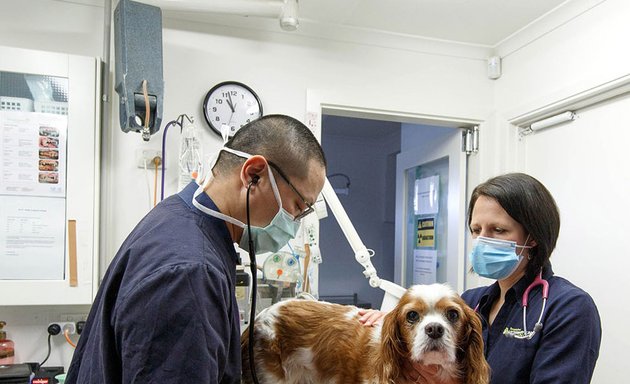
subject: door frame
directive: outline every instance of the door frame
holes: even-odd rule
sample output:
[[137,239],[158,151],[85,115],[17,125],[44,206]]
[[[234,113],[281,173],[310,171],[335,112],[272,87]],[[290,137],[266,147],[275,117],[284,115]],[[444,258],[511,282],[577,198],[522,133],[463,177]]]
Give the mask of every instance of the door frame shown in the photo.
[[[381,120],[404,123],[449,127],[454,128],[464,128],[476,126],[483,127],[485,122],[483,119],[455,116],[439,115],[410,111],[379,108],[379,105],[365,106],[356,105],[353,97],[345,96],[340,91],[330,92],[313,89],[307,89],[306,96],[306,108],[304,122],[314,134],[321,143],[322,129],[322,118],[323,114],[346,117]],[[461,188],[464,195],[464,205],[468,204],[468,192],[467,183],[471,182],[470,173],[471,175],[470,162],[467,162],[464,183]],[[462,211],[460,234],[463,234],[464,240],[458,252],[462,249],[466,250],[468,246],[465,234],[465,207]],[[466,288],[466,280],[462,273],[455,288],[459,292]],[[318,273],[316,272],[317,279],[311,283],[317,288],[319,283]],[[472,169],[472,181],[476,182],[477,173]],[[460,262],[466,268],[467,263],[464,256]],[[317,241],[319,244],[319,227],[317,227]],[[395,266],[395,275],[399,277],[398,272]]]

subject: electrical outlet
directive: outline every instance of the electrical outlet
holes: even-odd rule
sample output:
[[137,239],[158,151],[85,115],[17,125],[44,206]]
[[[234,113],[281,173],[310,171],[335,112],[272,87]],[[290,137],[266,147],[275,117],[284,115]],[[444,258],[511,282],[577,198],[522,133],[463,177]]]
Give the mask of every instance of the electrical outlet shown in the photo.
[[159,164],[161,170],[162,150],[150,149],[138,148],[136,151],[136,163],[138,168],[145,169],[145,163],[147,169],[155,169],[154,159],[157,157],[159,160],[158,166]]
[[76,323],[72,322],[57,322],[53,323],[50,323],[49,326],[53,324],[57,324],[60,326],[61,330],[60,334],[64,335],[62,334],[67,331],[69,335],[75,334],[76,332]]

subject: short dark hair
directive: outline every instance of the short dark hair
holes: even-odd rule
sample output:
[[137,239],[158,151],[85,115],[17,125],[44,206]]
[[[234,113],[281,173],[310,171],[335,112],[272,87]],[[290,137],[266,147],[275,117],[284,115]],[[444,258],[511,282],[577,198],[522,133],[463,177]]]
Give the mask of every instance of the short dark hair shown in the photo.
[[[290,177],[304,179],[308,177],[309,163],[313,161],[325,168],[326,164],[324,153],[319,143],[311,131],[297,119],[284,115],[275,114],[264,116],[247,124],[238,130],[234,136],[226,143],[227,147],[253,155],[260,155],[277,165]],[[216,174],[220,174],[241,165],[246,160],[228,152],[222,151],[213,170]]]
[[531,258],[527,268],[527,274],[536,274],[547,263],[556,244],[560,228],[560,214],[555,201],[548,189],[539,181],[532,176],[522,173],[509,173],[489,179],[475,188],[471,195],[468,211],[468,224],[470,228],[473,208],[479,196],[485,196],[495,199],[504,210],[516,221],[523,226],[525,230],[536,243],[535,247],[530,250],[529,254]]

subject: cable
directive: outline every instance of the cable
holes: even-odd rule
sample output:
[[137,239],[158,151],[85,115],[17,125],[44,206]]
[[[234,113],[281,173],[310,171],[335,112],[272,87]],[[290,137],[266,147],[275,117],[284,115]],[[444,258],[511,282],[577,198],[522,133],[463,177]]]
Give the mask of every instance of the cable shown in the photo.
[[149,206],[149,210],[151,210],[151,191],[150,180],[146,162],[146,160],[145,158],[144,164],[145,178],[147,185],[148,200]]
[[159,160],[156,156],[153,160],[155,167],[154,187],[154,191],[153,206],[154,208],[157,204],[157,188],[158,172]]
[[183,121],[185,117],[191,124],[195,121],[192,118],[185,114],[177,116],[179,117],[175,120],[171,121],[165,126],[162,138],[162,166],[161,189],[161,200],[165,199],[164,198],[165,173],[166,155],[165,146],[166,148],[166,138],[167,132],[170,127],[174,125],[180,125],[180,133],[183,128]]
[[68,344],[69,344],[74,348],[76,348],[76,344],[70,339],[69,334],[69,330],[66,329],[64,332],[64,336]]
[[[165,150],[166,136],[169,128],[173,125],[179,124],[178,120],[173,120],[168,123],[165,127],[162,138],[162,165],[161,188],[161,200],[165,199],[164,198],[164,185],[165,174],[166,152]],[[180,125],[180,130],[181,128],[181,123]]]
[[142,83],[143,93],[145,104],[145,117],[144,126],[147,130],[149,128],[150,118],[150,108],[149,101],[147,84],[147,80],[145,78]]
[[256,308],[257,282],[257,277],[256,258],[253,240],[251,234],[250,211],[249,199],[251,186],[256,183],[252,180],[248,186],[246,197],[246,210],[249,248],[250,267],[252,276],[252,303],[250,308],[249,337],[249,362],[252,379],[255,384],[259,384],[255,370],[254,347],[254,335],[255,327],[254,327]]
[[48,350],[47,354],[45,358],[39,365],[40,367],[49,359],[51,352],[51,340],[52,334],[49,333],[48,338]]

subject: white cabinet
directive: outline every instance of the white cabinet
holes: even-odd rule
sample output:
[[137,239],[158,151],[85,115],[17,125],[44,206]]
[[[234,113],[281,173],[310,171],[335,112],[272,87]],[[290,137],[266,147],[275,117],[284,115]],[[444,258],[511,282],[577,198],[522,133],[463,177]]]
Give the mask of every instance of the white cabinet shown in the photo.
[[[91,304],[98,285],[98,229],[100,150],[99,117],[100,71],[99,61],[95,58],[6,47],[0,47],[0,293],[0,306],[55,304]],[[76,231],[69,230],[71,223],[76,223]]]

